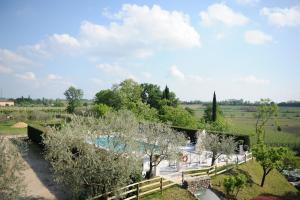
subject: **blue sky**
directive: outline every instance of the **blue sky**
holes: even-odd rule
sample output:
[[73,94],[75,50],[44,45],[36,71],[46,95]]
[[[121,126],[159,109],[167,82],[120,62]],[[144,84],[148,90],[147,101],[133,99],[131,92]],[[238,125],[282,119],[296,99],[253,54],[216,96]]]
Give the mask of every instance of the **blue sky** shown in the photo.
[[272,1],[250,0],[206,1],[184,1],[180,0],[148,1],[49,1],[27,0],[22,1],[2,0],[0,4],[0,86],[5,97],[29,96],[33,97],[62,98],[65,90],[71,85],[83,89],[85,98],[93,98],[95,93],[127,78],[131,78],[141,83],[146,82],[158,84],[163,88],[166,84],[183,100],[210,100],[214,90],[219,99],[241,98],[253,101],[262,98],[270,98],[275,101],[300,100],[300,0]]

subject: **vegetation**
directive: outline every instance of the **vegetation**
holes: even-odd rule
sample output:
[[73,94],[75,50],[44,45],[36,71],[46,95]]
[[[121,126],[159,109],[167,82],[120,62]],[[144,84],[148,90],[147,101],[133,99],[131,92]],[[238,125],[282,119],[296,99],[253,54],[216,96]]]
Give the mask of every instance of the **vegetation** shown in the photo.
[[299,194],[296,188],[289,183],[277,170],[272,170],[269,175],[266,179],[267,180],[265,186],[263,187],[260,186],[261,179],[263,172],[262,172],[260,164],[254,160],[253,160],[238,166],[238,168],[234,168],[226,173],[215,176],[212,179],[212,185],[213,189],[223,193],[223,196],[225,196],[225,189],[223,186],[224,179],[229,176],[234,176],[238,174],[244,174],[247,178],[247,187],[246,187],[239,191],[238,198],[240,200],[248,200],[253,198],[259,195],[265,194],[269,194],[281,196],[291,196],[297,197]]
[[[300,108],[296,107],[281,107],[278,111],[278,115],[277,119],[282,131],[278,131],[277,127],[272,119],[268,121],[265,126],[265,138],[264,142],[272,146],[287,146],[291,148],[300,152],[300,113]],[[255,132],[255,128],[256,120],[255,116],[256,110],[256,106],[249,106],[245,105],[241,106],[235,105],[227,105],[223,106],[219,106],[222,110],[225,119],[230,125],[228,132],[249,135],[251,139],[251,144],[253,145],[257,143],[257,138]],[[184,107],[188,107],[194,111],[196,119],[202,117],[206,108],[206,105],[193,104],[191,105],[181,105]]]
[[284,158],[285,158],[288,151],[286,148],[280,147],[270,147],[262,143],[261,144],[257,144],[252,150],[255,157],[257,161],[261,164],[263,171],[262,177],[260,185],[262,188],[264,185],[266,176],[274,169],[277,168],[281,168],[283,165]]
[[[110,191],[114,191],[120,187],[131,183],[131,177],[135,174],[140,174],[138,158],[133,152],[136,150],[136,145],[131,138],[136,138],[137,130],[137,123],[133,115],[126,111],[121,111],[117,113],[110,113],[104,118],[96,119],[92,117],[84,117],[74,116],[70,123],[65,124],[61,129],[57,129],[53,128],[44,135],[44,142],[46,146],[46,159],[49,160],[54,170],[56,180],[69,188],[73,196],[82,198],[94,196],[100,194],[104,194]],[[101,137],[106,140],[106,146],[101,148],[95,148],[95,145],[98,145]],[[104,148],[110,149],[109,151],[102,149]]]
[[229,155],[234,153],[236,149],[237,144],[234,140],[234,137],[229,137],[231,136],[226,137],[225,135],[220,136],[216,134],[211,134],[207,133],[203,134],[202,133],[198,133],[198,138],[196,146],[196,151],[200,152],[200,153],[204,150],[213,152],[212,153],[212,159],[211,166],[215,165],[215,161],[221,154]]
[[64,93],[64,95],[65,95],[68,102],[67,110],[69,113],[73,113],[76,107],[80,106],[80,100],[82,99],[83,95],[83,91],[80,89],[76,89],[76,88],[72,86],[68,88]]
[[259,106],[257,107],[256,116],[255,114],[256,120],[256,124],[255,129],[257,137],[257,143],[260,143],[264,141],[265,137],[265,131],[266,133],[265,127],[267,123],[270,119],[274,119],[275,120],[275,124],[277,124],[276,118],[278,114],[278,107],[274,102],[270,102],[270,100],[268,99],[262,99]]
[[174,159],[178,160],[178,156],[180,152],[180,146],[184,144],[185,139],[183,135],[172,129],[168,126],[163,124],[155,123],[145,123],[140,126],[140,134],[141,134],[139,138],[142,138],[143,143],[141,144],[143,151],[143,153],[149,157],[149,170],[146,175],[146,178],[150,178],[153,177],[153,168],[157,166],[162,160],[169,159]]
[[243,174],[237,174],[239,175],[225,177],[224,179],[223,186],[225,190],[226,198],[229,199],[237,199],[237,196],[241,189],[242,189],[246,186],[247,180],[246,176]]
[[19,141],[16,143],[16,147],[8,138],[0,137],[0,198],[3,199],[11,200],[15,199],[19,199],[21,195],[25,191],[25,187],[23,183],[22,183],[24,176],[22,172],[25,166],[21,156],[26,152],[26,147],[23,142]]

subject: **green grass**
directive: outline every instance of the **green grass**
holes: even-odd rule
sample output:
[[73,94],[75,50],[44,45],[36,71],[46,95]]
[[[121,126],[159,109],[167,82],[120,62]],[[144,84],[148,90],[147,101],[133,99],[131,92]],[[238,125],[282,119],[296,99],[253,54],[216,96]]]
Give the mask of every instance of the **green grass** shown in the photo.
[[254,160],[252,160],[235,168],[223,174],[216,176],[212,178],[212,185],[214,189],[224,194],[224,189],[222,185],[225,177],[231,175],[238,173],[242,173],[247,176],[249,181],[249,185],[239,192],[238,197],[239,200],[248,200],[259,195],[266,194],[282,196],[293,195],[297,195],[298,190],[287,181],[284,176],[283,176],[276,170],[272,170],[266,178],[264,187],[260,187],[260,184],[262,176],[262,169],[260,165]]
[[[265,142],[272,145],[287,145],[291,147],[298,146],[300,145],[300,107],[279,107],[279,114],[278,121],[282,131],[277,131],[277,127],[275,126],[273,122],[268,123],[266,127],[266,135]],[[225,116],[231,127],[231,132],[235,132],[240,134],[251,135],[251,142],[256,142],[255,133],[255,120],[254,116],[255,112],[255,106],[220,106]],[[201,118],[203,115],[205,108],[206,107],[202,105],[197,104],[193,105],[181,105],[192,108],[195,112],[195,117]]]
[[163,190],[163,194],[161,196],[160,192],[157,192],[146,196],[141,198],[143,200],[196,200],[196,198],[188,191],[179,187],[180,186],[174,186],[167,189]]
[[0,122],[0,135],[25,135],[27,132],[27,128],[15,128],[11,127],[17,122],[13,121],[3,121],[5,122]]

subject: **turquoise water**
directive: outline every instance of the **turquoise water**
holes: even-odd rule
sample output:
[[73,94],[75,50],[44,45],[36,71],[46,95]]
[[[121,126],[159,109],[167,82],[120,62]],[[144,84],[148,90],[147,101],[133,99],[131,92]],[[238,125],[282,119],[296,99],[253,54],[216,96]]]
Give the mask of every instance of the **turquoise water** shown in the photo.
[[[124,152],[126,147],[124,143],[123,145],[122,142],[117,139],[113,137],[103,136],[96,138],[96,145],[100,147],[108,149],[112,149],[117,152]],[[137,141],[139,152],[144,152],[145,148],[150,146],[151,147],[160,148],[156,145],[150,144],[148,144],[144,142]]]

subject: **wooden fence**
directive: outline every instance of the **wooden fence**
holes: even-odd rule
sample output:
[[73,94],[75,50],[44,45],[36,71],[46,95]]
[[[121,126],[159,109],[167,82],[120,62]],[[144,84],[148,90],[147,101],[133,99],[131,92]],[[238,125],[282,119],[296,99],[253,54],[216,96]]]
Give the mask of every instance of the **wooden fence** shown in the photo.
[[[165,179],[161,177],[156,177],[151,179],[128,185],[122,188],[121,188],[115,193],[119,194],[117,195],[112,192],[106,193],[105,195],[103,194],[94,197],[89,199],[89,200],[93,200],[103,198],[109,200],[120,199],[120,198],[124,200],[138,199],[143,196],[149,194],[160,191],[161,195],[163,191],[163,190],[174,185],[176,185],[177,184],[169,180]],[[103,197],[106,196],[105,198]]]
[[240,161],[237,156],[237,159],[235,163],[233,163],[218,167],[216,165],[209,167],[205,168],[197,169],[186,170],[182,171],[182,182],[184,182],[184,178],[185,176],[196,177],[202,177],[209,176],[211,177],[225,172],[231,169],[237,164],[239,165],[248,161],[251,159],[253,159],[252,153],[247,153],[247,155],[246,153],[241,161]]

